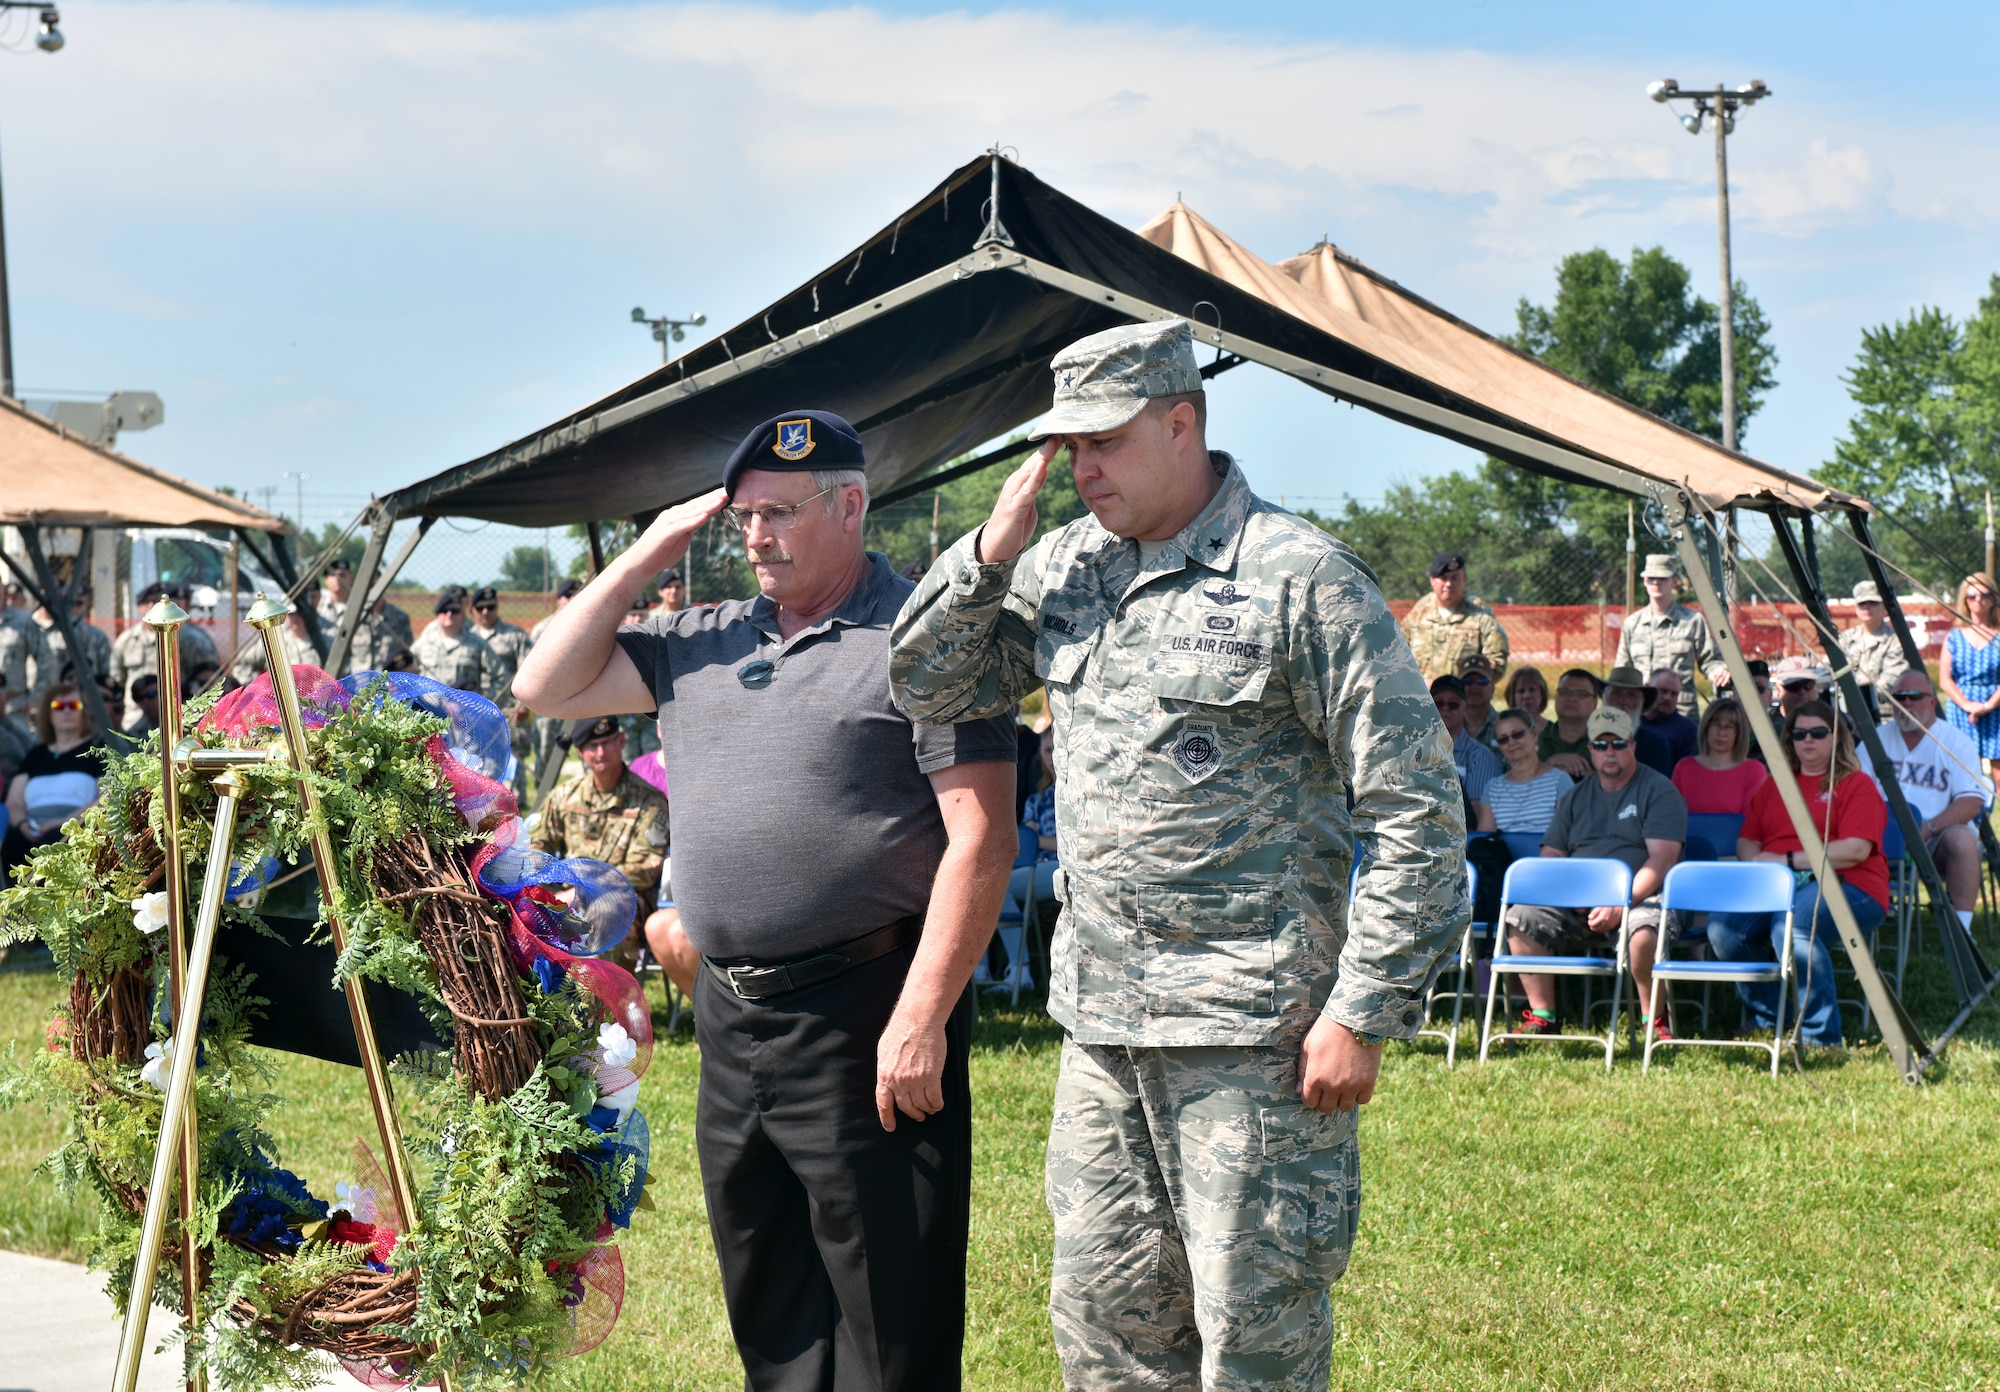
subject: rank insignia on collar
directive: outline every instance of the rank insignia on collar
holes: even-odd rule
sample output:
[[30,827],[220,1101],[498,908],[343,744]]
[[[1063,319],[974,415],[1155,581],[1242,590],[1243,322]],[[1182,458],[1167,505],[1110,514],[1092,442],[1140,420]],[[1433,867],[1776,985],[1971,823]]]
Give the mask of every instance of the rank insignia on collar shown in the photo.
[[783,420],[776,423],[776,438],[771,451],[780,458],[790,461],[801,459],[810,454],[816,446],[811,431],[812,422],[810,418]]
[[1208,545],[1211,551],[1219,553],[1224,547],[1226,543],[1224,538],[1220,537],[1209,538]]

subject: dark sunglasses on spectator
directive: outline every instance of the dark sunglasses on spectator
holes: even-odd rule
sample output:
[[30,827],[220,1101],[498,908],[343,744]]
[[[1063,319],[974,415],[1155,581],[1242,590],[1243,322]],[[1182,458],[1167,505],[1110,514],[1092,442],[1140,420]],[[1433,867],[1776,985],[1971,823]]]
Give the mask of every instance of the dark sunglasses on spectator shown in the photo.
[[1469,687],[1476,685],[1488,686],[1492,685],[1492,680],[1489,676],[1474,674],[1469,674],[1461,677],[1461,683]]
[[1920,690],[1898,691],[1893,693],[1895,699],[1905,703],[1919,702],[1934,699],[1931,692]]
[[459,615],[463,613],[463,609],[458,606],[448,606],[439,612],[445,615]]
[[1602,738],[1590,741],[1591,750],[1602,752],[1626,750],[1632,741],[1625,739]]
[[1794,742],[1817,741],[1829,738],[1833,733],[1830,727],[1822,725],[1813,727],[1795,727],[1791,733],[1791,737]]
[[1497,742],[1501,744],[1509,744],[1529,738],[1530,731],[1516,729],[1515,731],[1498,733],[1496,737]]
[[1435,705],[1441,711],[1447,710],[1460,711],[1464,709],[1464,703],[1457,699],[1435,699]]
[[499,606],[493,603],[483,603],[472,606],[476,612],[485,613],[496,612]]
[[1789,680],[1783,683],[1783,690],[1790,691],[1801,689],[1817,689],[1817,682],[1811,678]]
[[55,700],[50,702],[49,707],[50,711],[80,711],[84,709],[84,703],[79,699],[69,698]]

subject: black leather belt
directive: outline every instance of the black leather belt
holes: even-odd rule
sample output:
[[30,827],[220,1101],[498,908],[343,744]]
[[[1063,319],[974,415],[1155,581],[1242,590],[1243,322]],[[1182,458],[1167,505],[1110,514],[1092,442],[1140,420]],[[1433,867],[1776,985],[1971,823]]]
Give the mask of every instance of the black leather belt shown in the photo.
[[759,1000],[831,980],[851,968],[888,954],[920,936],[922,918],[910,917],[829,950],[786,963],[725,965],[704,957],[704,966],[727,989],[745,1000]]

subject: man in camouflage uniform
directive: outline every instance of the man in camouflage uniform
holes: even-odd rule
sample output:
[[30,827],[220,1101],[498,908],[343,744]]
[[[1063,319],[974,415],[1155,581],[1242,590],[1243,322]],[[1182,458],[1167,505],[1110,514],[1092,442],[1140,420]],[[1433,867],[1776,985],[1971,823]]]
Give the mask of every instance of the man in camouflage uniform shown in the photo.
[[500,674],[496,699],[509,720],[511,744],[517,761],[514,790],[518,799],[525,799],[529,760],[531,753],[527,722],[530,712],[513,697],[511,686],[521,660],[530,648],[531,640],[526,630],[499,617],[499,597],[496,587],[488,586],[480,589],[471,597],[472,631],[494,653]]
[[1682,679],[1677,708],[1684,717],[1696,711],[1696,670],[1708,676],[1712,687],[1727,679],[1727,666],[1702,614],[1675,601],[1678,573],[1672,555],[1651,552],[1639,575],[1648,593],[1648,605],[1625,616],[1613,666],[1635,668],[1642,674],[1669,667]]
[[1492,664],[1492,674],[1496,682],[1504,676],[1511,651],[1507,635],[1490,608],[1466,596],[1465,558],[1455,551],[1436,555],[1428,570],[1432,593],[1419,599],[1404,618],[1402,626],[1425,683],[1444,675],[1457,675],[1461,659],[1469,652],[1482,652]]
[[351,644],[346,672],[405,670],[414,665],[409,640],[400,634],[389,615],[385,602],[378,600],[373,609],[359,621]]
[[[288,664],[294,667],[302,665],[323,667],[323,660],[311,642],[302,613],[294,609],[277,629],[280,650]],[[247,646],[230,667],[230,676],[240,684],[247,685],[268,668],[264,645],[260,637]]]
[[328,564],[322,579],[323,587],[316,607],[322,630],[330,637],[342,620],[351,595],[352,577],[351,564],[344,558],[336,558]]
[[[115,690],[129,694],[132,679],[143,673],[158,673],[154,631],[141,622],[134,622],[113,641],[110,675]],[[219,669],[222,664],[212,640],[202,625],[189,621],[179,628],[180,662],[182,671],[190,675],[202,667]],[[163,586],[156,584],[145,588],[135,601],[137,612],[141,617],[163,596],[171,597]],[[139,714],[137,707],[127,703],[123,718],[128,721]]]
[[[1337,541],[1253,495],[1235,463],[1204,445],[1205,400],[1186,322],[1115,329],[1074,343],[1055,357],[1056,395],[1043,449],[1008,480],[988,522],[941,557],[903,608],[891,648],[891,684],[900,708],[926,723],[1000,714],[1044,684],[1056,737],[1060,917],[1049,1007],[1066,1032],[1046,1168],[1055,1237],[1050,1309],[1068,1388],[1324,1388],[1333,1338],[1328,1289],[1345,1268],[1359,1212],[1355,1106],[1371,1097],[1383,1039],[1415,1035],[1440,954],[1466,923],[1463,808],[1447,739],[1418,669],[1368,569]],[[1058,445],[1070,448],[1077,490],[1094,514],[1026,546],[1035,529],[1034,499]]]
[[579,857],[603,861],[623,873],[640,900],[632,933],[610,956],[629,969],[635,964],[641,929],[654,909],[662,868],[670,842],[668,804],[656,789],[631,773],[623,759],[623,735],[615,716],[572,721],[570,738],[585,767],[559,785],[543,808],[530,840],[532,847],[561,858]]
[[410,647],[420,674],[448,686],[497,699],[499,692],[497,658],[478,636],[465,630],[463,591],[450,586],[435,603],[435,619]]
[[44,688],[54,681],[59,666],[48,646],[45,636],[29,615],[23,614],[24,623],[0,622],[0,673],[4,673],[9,696],[8,713],[27,714]]
[[[81,591],[72,602],[72,626],[89,662],[92,679],[102,683],[107,679],[111,664],[112,640],[99,628],[89,622],[90,594]],[[66,643],[52,615],[46,608],[37,608],[32,620],[40,631],[51,656],[49,679],[54,680],[69,661]]]
[[1842,650],[1854,667],[1857,681],[1870,692],[1891,690],[1899,678],[1911,668],[1899,640],[1887,619],[1887,609],[1877,585],[1872,580],[1856,583],[1852,598],[1860,623],[1839,633]]

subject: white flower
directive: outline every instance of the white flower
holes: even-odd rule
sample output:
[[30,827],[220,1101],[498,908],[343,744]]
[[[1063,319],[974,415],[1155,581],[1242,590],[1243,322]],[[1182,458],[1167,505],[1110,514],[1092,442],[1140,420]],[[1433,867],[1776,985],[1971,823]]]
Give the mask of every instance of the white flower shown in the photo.
[[336,1201],[329,1207],[329,1217],[343,1213],[358,1221],[373,1221],[375,1210],[375,1190],[345,1181],[338,1181],[335,1186]]
[[636,1104],[641,1081],[635,1078],[629,1084],[613,1092],[602,1094],[599,1104],[615,1109],[620,1126]]
[[617,1023],[607,1022],[600,1025],[597,1043],[603,1063],[611,1068],[626,1068],[635,1060],[638,1052],[637,1044],[623,1027]]
[[169,895],[162,890],[143,894],[129,902],[133,912],[133,925],[139,932],[146,934],[155,933],[167,925],[169,914],[168,907]]
[[165,1041],[152,1043],[145,1051],[145,1056],[148,1061],[141,1069],[141,1080],[162,1093],[167,1092],[175,1042],[171,1037]]
[[474,772],[490,775],[493,771],[492,762],[470,749],[456,745],[451,745],[448,750],[452,758]]

